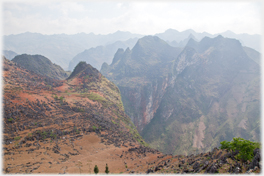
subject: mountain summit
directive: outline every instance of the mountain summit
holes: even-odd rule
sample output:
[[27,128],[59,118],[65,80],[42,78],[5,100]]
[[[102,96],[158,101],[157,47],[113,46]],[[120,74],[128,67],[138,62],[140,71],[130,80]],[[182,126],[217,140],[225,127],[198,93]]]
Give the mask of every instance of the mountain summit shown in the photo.
[[[154,157],[161,156],[161,153],[156,150],[146,147],[146,144],[135,128],[129,117],[125,114],[119,90],[115,85],[99,73],[96,69],[85,63],[79,63],[68,80],[57,80],[34,72],[26,69],[14,62],[4,59],[3,80],[4,80],[3,119],[3,124],[4,128],[3,133],[3,163],[6,173],[92,173],[90,166],[97,165],[102,173],[107,162],[111,172],[118,173],[127,171],[122,157],[126,158],[128,167],[136,167],[135,163],[147,161]],[[129,160],[136,151],[137,159]],[[9,159],[12,154],[12,160]]]
[[69,80],[77,76],[79,77],[83,77],[86,76],[92,77],[95,79],[93,80],[98,80],[101,75],[100,72],[89,64],[88,64],[85,62],[80,62],[74,69],[70,76],[66,79]]
[[[117,84],[122,94],[122,100],[124,104],[126,113],[129,115],[139,131],[141,131],[144,127],[153,117],[154,112],[157,108],[158,104],[167,85],[164,80],[168,79],[168,75],[172,71],[170,68],[173,62],[181,52],[180,48],[173,47],[167,44],[167,43],[156,36],[146,36],[142,38],[141,37],[131,51],[128,47],[125,51],[121,50],[118,50],[111,65],[107,65],[106,63],[102,66],[101,73],[109,79]],[[151,96],[151,101],[145,99],[145,96]],[[141,100],[139,98],[143,96]]]
[[185,47],[181,49],[169,46],[162,40],[156,37],[148,36],[140,39],[131,51],[115,54],[119,58],[114,58],[115,62],[109,66],[105,65],[101,71],[107,78],[116,83],[120,90],[126,113],[128,114],[145,140],[149,143],[151,147],[158,149],[167,154],[190,154],[194,152],[204,152],[210,150],[224,140],[230,140],[234,137],[239,136],[243,138],[255,141],[260,141],[260,88],[260,75],[259,58],[259,54],[242,46],[238,40],[227,38],[219,35],[214,38],[204,37],[199,43],[191,38]]
[[68,73],[64,71],[61,67],[57,65],[52,63],[49,59],[41,55],[35,55],[21,54],[23,55],[18,55],[13,58],[12,61],[17,63],[24,67],[25,68],[39,74],[47,76],[51,78],[58,79],[62,80],[67,78],[68,77]]

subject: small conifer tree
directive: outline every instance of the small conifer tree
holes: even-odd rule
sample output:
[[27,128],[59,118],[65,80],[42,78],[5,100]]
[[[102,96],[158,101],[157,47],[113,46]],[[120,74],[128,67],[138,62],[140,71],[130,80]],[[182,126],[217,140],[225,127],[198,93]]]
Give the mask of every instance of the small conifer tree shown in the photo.
[[108,174],[109,173],[108,166],[106,163],[106,168],[105,173]]
[[96,175],[99,171],[98,167],[97,166],[96,164],[94,168],[94,172]]

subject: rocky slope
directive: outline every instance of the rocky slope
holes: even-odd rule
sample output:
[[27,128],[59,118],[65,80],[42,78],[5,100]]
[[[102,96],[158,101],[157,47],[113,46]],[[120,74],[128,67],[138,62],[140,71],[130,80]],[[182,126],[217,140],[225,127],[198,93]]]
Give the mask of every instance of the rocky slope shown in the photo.
[[148,36],[140,39],[132,50],[118,50],[111,65],[104,64],[101,71],[105,76],[116,83],[120,90],[126,113],[128,114],[144,138],[152,147],[169,154],[188,154],[208,151],[219,145],[219,142],[223,140],[229,140],[236,136],[256,141],[260,141],[260,68],[257,62],[260,58],[253,52],[245,51],[238,40],[221,37],[211,38],[206,37],[199,42],[190,39],[186,47],[179,53],[176,48],[168,47],[165,42],[155,37]]
[[247,47],[243,47],[244,50],[249,57],[258,64],[260,65],[261,63],[261,54],[255,50],[251,48]]
[[123,108],[119,91],[117,87],[103,76],[95,69],[86,63],[82,62],[77,65],[70,77],[66,80],[55,80],[50,78],[25,69],[16,63],[4,59],[3,76],[4,85],[3,104],[3,159],[3,174],[26,173],[63,174],[67,173],[74,174],[91,174],[95,165],[99,166],[99,173],[104,173],[105,167],[107,162],[110,173],[134,173],[138,174],[153,173],[254,173],[260,173],[261,164],[260,157],[260,152],[257,148],[254,152],[254,159],[250,162],[242,164],[234,158],[237,153],[216,149],[210,152],[187,156],[183,155],[165,155],[158,151],[144,146],[146,145],[136,130],[128,116],[124,114]]
[[[107,162],[111,172],[118,173],[127,170],[125,165],[134,166],[135,162],[147,161],[162,154],[157,151],[144,146],[146,144],[139,134],[128,116],[124,113],[120,95],[118,88],[104,77],[95,69],[85,63],[80,63],[76,68],[68,80],[56,80],[25,69],[16,63],[8,60],[4,59],[3,81],[4,79],[3,112],[3,167],[5,173],[89,173],[93,172],[93,167],[97,164],[101,172],[104,172],[105,165]],[[137,158],[133,157],[131,151],[138,151]]]
[[35,72],[36,73],[50,77],[50,78],[62,80],[67,78],[69,76],[69,72],[65,72],[59,65],[54,64],[47,58],[43,56],[39,55],[33,55],[24,54],[20,55],[17,55],[14,59],[13,57],[12,61],[17,63],[27,69]]

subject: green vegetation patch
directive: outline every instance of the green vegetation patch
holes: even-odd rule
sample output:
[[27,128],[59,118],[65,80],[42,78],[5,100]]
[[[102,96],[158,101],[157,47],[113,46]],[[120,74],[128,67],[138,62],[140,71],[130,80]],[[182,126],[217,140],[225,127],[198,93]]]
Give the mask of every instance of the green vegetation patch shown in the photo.
[[253,159],[254,155],[253,153],[254,149],[259,148],[260,148],[260,143],[256,142],[252,142],[248,140],[246,140],[242,138],[238,137],[239,138],[233,138],[233,140],[231,142],[225,141],[220,142],[221,146],[220,148],[223,149],[227,149],[229,152],[229,150],[236,151],[238,150],[239,152],[237,156],[235,156],[236,158],[245,162],[245,161],[250,160],[250,161]]
[[90,100],[102,102],[104,101],[108,101],[106,99],[98,94],[92,92],[92,93],[87,94],[87,96]]
[[18,136],[13,139],[17,141],[22,138],[19,136]]

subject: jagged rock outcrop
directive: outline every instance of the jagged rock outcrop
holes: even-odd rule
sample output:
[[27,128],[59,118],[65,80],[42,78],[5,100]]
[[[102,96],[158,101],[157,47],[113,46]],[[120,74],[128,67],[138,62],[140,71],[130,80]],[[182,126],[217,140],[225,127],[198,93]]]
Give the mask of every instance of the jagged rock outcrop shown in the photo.
[[79,62],[84,61],[88,63],[98,70],[100,70],[102,65],[104,62],[109,63],[111,63],[112,60],[114,55],[115,55],[117,49],[120,48],[124,49],[128,47],[133,47],[137,41],[139,39],[137,38],[131,38],[131,39],[124,41],[117,41],[113,43],[107,45],[94,47],[94,48],[87,49],[73,57],[69,64],[69,65],[68,69],[72,71]]
[[258,63],[259,59],[255,51],[243,48],[238,40],[226,38],[219,36],[213,38],[205,37],[199,43],[191,38],[183,50],[172,47],[168,47],[165,42],[156,37],[148,36],[139,40],[133,49],[124,51],[119,50],[116,54],[111,65],[104,64],[101,71],[105,76],[117,84],[120,90],[126,113],[130,116],[145,140],[149,142],[151,146],[166,153],[180,154],[187,154],[197,152],[204,152],[209,150],[218,145],[221,140],[229,140],[236,136],[251,140],[260,140],[260,68]]
[[142,131],[145,125],[149,123],[153,117],[159,105],[159,103],[167,87],[171,81],[173,77],[168,73],[172,72],[169,68],[175,58],[176,59],[181,50],[180,48],[171,47],[164,41],[154,36],[146,36],[136,42],[136,44],[131,51],[128,47],[125,51],[120,48],[116,53],[111,64],[112,65],[103,64],[102,66],[101,73],[117,84],[121,92],[123,104],[124,104],[126,113],[129,115],[139,131]]
[[175,61],[173,67],[175,79],[173,83],[167,89],[153,119],[145,128],[142,133],[145,140],[150,142],[151,146],[155,147],[164,152],[172,153],[176,154],[181,153],[191,153],[196,150],[202,152],[207,151],[213,147],[217,146],[223,140],[229,140],[236,136],[240,136],[247,139],[260,141],[260,135],[259,130],[260,108],[260,69],[259,65],[249,58],[243,49],[239,41],[219,36],[215,38],[205,38],[200,42],[191,41]]

